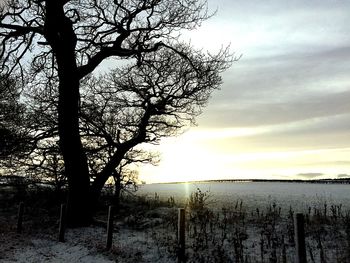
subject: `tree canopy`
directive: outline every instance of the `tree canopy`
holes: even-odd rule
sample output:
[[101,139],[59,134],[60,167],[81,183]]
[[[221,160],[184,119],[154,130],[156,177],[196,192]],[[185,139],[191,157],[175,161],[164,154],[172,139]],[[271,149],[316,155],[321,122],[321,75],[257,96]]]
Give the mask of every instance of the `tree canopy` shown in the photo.
[[[234,59],[229,53],[228,49],[223,49],[215,54],[207,54],[180,40],[182,30],[195,30],[209,17],[206,0],[113,0],[59,0],[55,1],[43,0],[7,0],[0,10],[0,51],[1,75],[8,76],[15,75],[20,77],[30,109],[26,115],[27,132],[33,137],[29,154],[37,154],[44,157],[59,153],[64,164],[64,173],[68,180],[69,189],[68,202],[68,222],[72,225],[82,225],[90,223],[92,214],[91,205],[98,197],[100,191],[107,179],[115,173],[122,162],[141,143],[158,143],[161,137],[178,134],[189,124],[194,123],[194,119],[201,111],[212,91],[218,88],[221,82],[220,73],[227,68]],[[95,69],[108,58],[125,59],[129,61],[127,67],[117,67],[103,76],[96,76]],[[41,164],[45,158],[39,157]]]
[[24,114],[24,108],[23,104],[19,102],[20,92],[19,87],[14,79],[3,76],[0,79],[0,156],[5,159],[15,152],[21,151],[22,149],[25,133],[21,125],[22,118]]

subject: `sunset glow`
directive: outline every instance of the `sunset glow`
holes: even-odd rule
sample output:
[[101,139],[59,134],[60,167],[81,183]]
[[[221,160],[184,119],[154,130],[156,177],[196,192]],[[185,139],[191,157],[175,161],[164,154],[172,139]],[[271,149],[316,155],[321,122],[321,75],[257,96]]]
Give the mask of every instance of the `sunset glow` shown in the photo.
[[[220,179],[313,179],[313,177],[324,178],[335,178],[339,175],[345,175],[349,170],[349,162],[346,161],[350,153],[350,148],[318,149],[304,149],[283,151],[273,150],[263,151],[258,149],[249,151],[242,145],[234,143],[230,144],[229,140],[224,140],[229,144],[219,147],[210,147],[213,143],[212,139],[202,139],[198,141],[202,134],[199,131],[197,139],[190,139],[196,134],[191,132],[191,136],[184,135],[180,137],[164,141],[157,149],[161,148],[162,157],[159,166],[146,166],[141,168],[140,174],[140,178],[148,183],[161,182],[181,182]],[[213,132],[210,137],[215,137]]]
[[350,7],[349,3],[341,1],[292,1],[288,2],[270,1],[268,5],[260,1],[222,1],[209,1],[209,10],[218,10],[216,15],[204,23],[200,29],[183,33],[183,40],[190,39],[193,45],[212,51],[229,44],[238,57],[242,54],[242,58],[223,74],[223,84],[221,90],[214,93],[208,105],[198,119],[198,125],[177,138],[164,139],[156,149],[162,154],[159,166],[153,167],[147,166],[140,168],[140,177],[147,182],[185,181],[230,178],[267,178],[290,179],[336,178],[350,174],[350,78],[348,74],[350,67],[350,18],[347,11]]

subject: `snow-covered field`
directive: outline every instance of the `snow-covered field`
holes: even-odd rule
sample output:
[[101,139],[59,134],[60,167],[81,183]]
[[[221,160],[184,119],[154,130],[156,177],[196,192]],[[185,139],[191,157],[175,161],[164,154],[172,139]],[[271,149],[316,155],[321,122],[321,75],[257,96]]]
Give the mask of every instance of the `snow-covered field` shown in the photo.
[[[198,183],[142,185],[137,193],[143,201],[150,200],[142,205],[130,209],[123,217],[118,217],[115,224],[113,247],[109,252],[105,250],[106,229],[98,225],[85,228],[66,230],[66,243],[57,242],[57,222],[49,218],[32,219],[28,215],[24,221],[24,234],[15,234],[16,213],[12,212],[0,213],[0,262],[74,262],[176,262],[177,207],[159,207],[160,201],[173,197],[176,203],[185,202],[193,192],[200,190],[207,197],[208,208],[190,211],[188,203],[187,226],[187,251],[190,262],[236,262],[237,255],[242,255],[242,262],[284,262],[283,255],[288,262],[294,262],[295,248],[288,237],[293,238],[292,223],[288,215],[290,205],[295,212],[299,210],[309,217],[307,226],[308,236],[307,242],[308,258],[313,262],[345,262],[346,252],[350,244],[346,245],[348,236],[343,223],[350,218],[346,211],[350,206],[349,185],[340,184],[278,183],[265,183],[238,182],[233,183]],[[332,204],[336,215],[341,211],[342,215],[334,218],[331,209]],[[324,204],[327,204],[328,214],[323,216]],[[224,205],[228,210],[221,210]]]
[[57,223],[48,228],[31,228],[32,221],[28,216],[23,224],[24,230],[22,234],[17,234],[13,222],[15,222],[15,216],[4,218],[0,213],[0,263],[11,263],[15,262],[28,263],[48,262],[53,263],[104,263],[121,262],[125,263],[144,262],[172,262],[171,259],[167,258],[167,254],[162,253],[162,248],[157,245],[154,236],[153,219],[148,219],[143,222],[148,225],[141,229],[136,229],[130,226],[128,220],[118,221],[114,224],[113,244],[110,250],[106,251],[106,239],[107,235],[105,227],[95,226],[73,229],[67,229],[65,235],[65,242],[58,242],[58,234]]
[[176,200],[181,202],[186,200],[192,192],[198,188],[203,192],[208,191],[211,196],[214,203],[219,204],[230,202],[236,202],[238,199],[243,201],[246,206],[254,209],[274,202],[281,205],[292,205],[295,209],[299,209],[303,210],[309,206],[319,205],[323,205],[325,202],[329,204],[342,204],[343,207],[350,208],[350,184],[333,184],[311,183],[291,183],[269,182],[227,182],[223,183],[217,182],[204,182],[202,183],[187,183],[165,184],[157,184],[141,185],[137,193],[139,195],[145,195],[149,197],[154,197],[155,193],[162,199],[166,199],[172,196]]

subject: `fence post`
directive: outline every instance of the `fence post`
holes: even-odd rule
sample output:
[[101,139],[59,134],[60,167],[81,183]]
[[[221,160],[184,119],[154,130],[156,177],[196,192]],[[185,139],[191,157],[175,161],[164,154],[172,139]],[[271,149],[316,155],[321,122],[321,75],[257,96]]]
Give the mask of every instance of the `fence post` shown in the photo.
[[66,206],[65,204],[61,204],[60,213],[59,231],[59,242],[64,242],[65,229],[66,211]]
[[24,212],[24,203],[22,202],[20,202],[18,210],[17,226],[17,233],[21,233],[22,231],[23,214]]
[[286,246],[284,238],[284,235],[282,235],[282,263],[286,263],[287,262],[286,251]]
[[183,208],[179,208],[178,213],[178,262],[180,263],[185,262],[185,209]]
[[302,213],[297,213],[296,215],[295,213],[294,224],[295,241],[296,253],[296,263],[305,263],[307,262],[306,257],[305,238],[304,225],[304,217]]
[[108,217],[107,228],[107,232],[106,249],[108,250],[110,249],[112,245],[113,233],[113,222],[114,208],[113,206],[109,206]]

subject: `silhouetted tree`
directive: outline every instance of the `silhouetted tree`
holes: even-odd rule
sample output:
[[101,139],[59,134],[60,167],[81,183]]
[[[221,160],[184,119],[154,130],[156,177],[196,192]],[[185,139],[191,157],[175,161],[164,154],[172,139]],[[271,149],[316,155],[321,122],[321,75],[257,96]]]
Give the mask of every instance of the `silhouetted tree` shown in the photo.
[[[59,146],[63,157],[69,187],[68,206],[68,224],[79,226],[89,224],[92,218],[91,202],[107,177],[131,146],[143,140],[148,135],[144,131],[145,123],[154,112],[160,112],[163,106],[159,103],[149,108],[144,106],[145,113],[142,119],[138,119],[139,132],[137,137],[135,130],[129,129],[135,136],[127,142],[123,142],[118,148],[118,154],[113,156],[91,188],[88,161],[79,124],[79,113],[81,105],[80,88],[81,81],[98,67],[106,59],[111,57],[136,59],[139,66],[144,64],[146,55],[166,49],[182,57],[193,70],[201,72],[201,63],[193,62],[192,49],[178,46],[179,31],[183,29],[195,29],[208,17],[205,0],[200,0],[132,0],[128,1],[120,0],[109,1],[83,0],[78,1],[68,0],[6,0],[0,11],[0,32],[1,46],[0,51],[1,73],[8,75],[20,73],[23,81],[27,81],[32,88],[45,87],[49,90],[58,81],[58,97],[57,102]],[[221,55],[212,57],[212,62],[221,61],[228,58]],[[156,125],[163,125],[160,119]]]
[[0,76],[0,154],[1,160],[7,159],[10,155],[21,150],[24,146],[25,136],[26,135],[24,131],[21,127],[21,123],[24,117],[24,109],[23,105],[19,102],[20,95],[20,91],[18,86],[16,82],[13,78],[9,78],[5,76]]
[[116,207],[119,207],[121,196],[123,190],[128,192],[131,191],[137,191],[138,185],[140,182],[138,176],[138,171],[135,169],[138,164],[151,164],[155,165],[159,162],[158,155],[153,153],[147,152],[143,150],[132,150],[128,152],[122,161],[114,171],[112,174],[114,182],[114,202],[113,202]]
[[227,51],[225,50],[213,57],[204,55],[191,48],[191,53],[187,51],[188,46],[176,46],[183,53],[191,54],[185,58],[181,55],[165,49],[158,52],[145,55],[141,65],[133,64],[120,68],[98,78],[90,78],[84,87],[81,98],[82,118],[81,128],[88,134],[94,134],[94,137],[82,135],[87,154],[92,153],[98,153],[100,157],[93,160],[103,160],[102,154],[108,157],[104,165],[100,167],[91,185],[92,191],[98,195],[106,181],[114,172],[128,152],[138,145],[144,143],[158,143],[161,138],[178,134],[194,122],[196,116],[200,113],[202,108],[206,103],[212,91],[218,88],[221,83],[220,73],[229,65],[227,61]]

